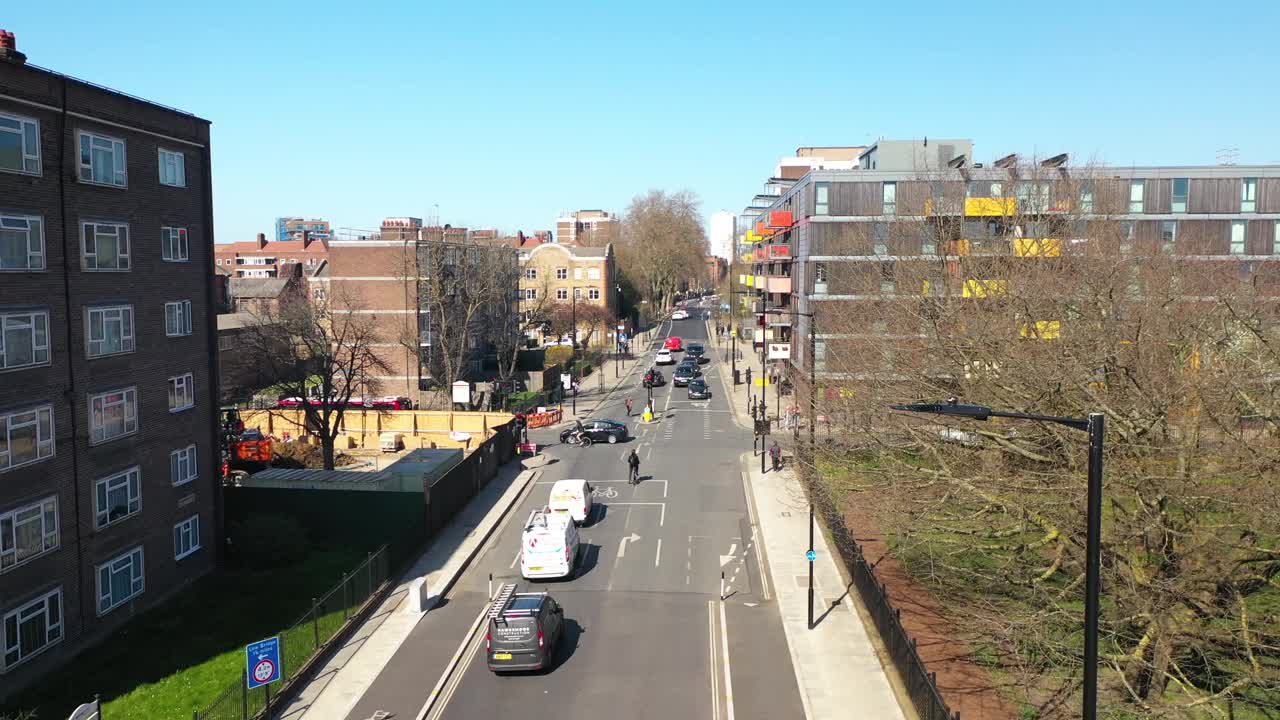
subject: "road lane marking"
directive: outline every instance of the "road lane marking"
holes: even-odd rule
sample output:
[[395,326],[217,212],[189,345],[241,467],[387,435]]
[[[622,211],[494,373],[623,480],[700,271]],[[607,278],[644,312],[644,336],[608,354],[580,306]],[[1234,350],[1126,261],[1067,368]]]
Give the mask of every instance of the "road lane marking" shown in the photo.
[[485,619],[489,609],[490,603],[486,602],[457,649],[421,709],[416,716],[416,720],[424,720],[441,694],[442,690],[450,680],[453,673],[462,657],[467,652],[468,647],[480,626]]
[[748,517],[751,533],[751,537],[748,543],[748,548],[754,547],[754,552],[759,574],[763,599],[768,602],[771,598],[769,587],[770,582],[762,555],[763,551],[763,546],[760,541],[757,520],[758,514],[750,486],[750,481],[747,473],[743,472],[742,477],[743,489],[747,504]]
[[[665,507],[666,503],[662,502],[611,502],[609,506],[659,506],[661,510],[660,521],[660,526],[665,526]],[[628,528],[629,518],[629,513],[627,523],[624,523],[624,529]]]
[[657,550],[655,556],[654,566],[659,568],[660,562],[662,542],[662,538],[659,538],[657,542]]
[[717,665],[716,640],[716,625],[713,602],[708,600],[708,619],[710,651],[709,656],[712,684],[713,716],[714,720],[720,720],[719,699],[719,689],[718,685],[719,673]]
[[731,676],[727,635],[727,622],[724,602],[719,602],[719,615],[721,626],[721,641],[723,656],[723,665],[725,698],[726,720],[734,720],[734,711]]
[[635,542],[641,539],[641,536],[633,532],[628,536],[624,537],[621,539],[617,554],[617,558],[620,559],[625,556],[626,549],[629,542]]
[[515,556],[511,564],[509,565],[509,569],[513,569],[519,561],[522,553],[518,551]]

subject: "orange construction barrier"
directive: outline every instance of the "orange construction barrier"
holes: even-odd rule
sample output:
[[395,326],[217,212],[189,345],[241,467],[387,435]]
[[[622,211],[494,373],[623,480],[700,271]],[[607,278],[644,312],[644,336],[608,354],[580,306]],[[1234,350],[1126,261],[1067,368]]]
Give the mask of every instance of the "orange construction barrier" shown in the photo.
[[542,413],[530,413],[526,418],[529,428],[545,427],[559,423],[562,415],[561,411],[557,409]]

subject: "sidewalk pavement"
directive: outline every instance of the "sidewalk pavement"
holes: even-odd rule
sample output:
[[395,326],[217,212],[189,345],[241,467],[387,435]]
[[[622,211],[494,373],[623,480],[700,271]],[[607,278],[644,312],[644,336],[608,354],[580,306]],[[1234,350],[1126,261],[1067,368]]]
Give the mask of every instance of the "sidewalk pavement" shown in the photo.
[[[647,332],[648,338],[642,336],[633,342],[634,353],[630,359],[622,360],[617,371],[613,370],[614,360],[606,360],[595,372],[604,374],[603,390],[600,386],[600,379],[593,376],[585,378],[577,398],[578,412],[576,416],[572,413],[573,400],[571,396],[567,396],[559,403],[564,409],[563,422],[569,422],[574,417],[586,418],[595,414],[606,404],[617,389],[630,380],[630,373],[638,367],[645,367],[653,361],[651,356],[653,340],[657,335],[656,326]],[[634,402],[633,417],[638,417],[644,407],[645,391],[637,386],[637,390],[632,394]],[[620,406],[622,401],[619,396],[617,401]],[[618,378],[610,377],[616,373]],[[625,415],[625,409],[620,414]]]
[[[462,510],[400,579],[399,584],[366,622],[358,628],[315,674],[289,705],[274,716],[279,720],[344,720],[427,611],[434,607],[462,573],[523,492],[541,472],[522,468],[517,460],[499,468],[498,473]],[[425,577],[424,609],[409,607],[410,586],[416,579]]]
[[[873,638],[857,610],[862,604],[855,588],[845,580],[823,532],[814,533],[815,628],[808,628],[808,562],[805,556],[810,529],[808,500],[796,474],[786,466],[780,471],[761,473],[756,455],[744,453],[742,459],[751,503],[755,509],[771,586],[776,596],[793,665],[808,720],[848,717],[856,707],[856,716],[889,720],[906,717],[888,673],[895,672],[880,660]],[[720,373],[737,422],[748,428],[752,425],[745,409],[748,401],[747,386],[731,387],[732,378]]]

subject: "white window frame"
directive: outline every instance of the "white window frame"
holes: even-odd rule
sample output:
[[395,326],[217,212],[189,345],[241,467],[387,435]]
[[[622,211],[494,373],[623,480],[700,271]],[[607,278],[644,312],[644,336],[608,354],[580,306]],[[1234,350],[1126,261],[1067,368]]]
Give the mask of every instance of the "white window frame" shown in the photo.
[[[143,547],[140,545],[95,567],[95,584],[97,591],[97,615],[102,616],[145,592],[145,556]],[[111,595],[110,581],[113,574],[127,570],[133,573],[130,577],[128,594],[118,599]],[[104,569],[107,574],[107,583],[104,589]]]
[[[165,186],[181,188],[187,187],[185,175],[185,155],[181,152],[158,148],[158,173],[159,183]],[[166,181],[166,168],[176,172],[177,177],[175,182]]]
[[[49,334],[49,312],[44,310],[27,310],[29,311],[0,313],[0,373],[49,365],[50,361]],[[10,349],[7,342],[8,334],[11,330],[20,331],[24,329],[29,330],[30,334],[29,348],[32,361],[24,364],[9,364]],[[43,343],[40,342],[38,336],[42,332],[44,336]]]
[[574,267],[574,280],[582,280],[582,267]]
[[[91,359],[133,353],[136,349],[136,340],[133,305],[111,305],[109,306],[91,306],[85,308],[85,326],[86,358]],[[102,348],[108,342],[107,327],[120,326],[120,350],[106,353]],[[100,323],[103,337],[94,339],[94,315],[101,316]]]
[[[42,216],[35,215],[7,214],[0,213],[0,230],[12,232],[23,232],[23,225],[27,234],[27,265],[23,267],[6,267],[0,266],[0,272],[31,272],[42,271],[46,270],[44,230],[44,220]],[[35,224],[34,231],[31,224]]]
[[[94,490],[94,528],[99,530],[123,521],[141,512],[141,468],[135,465],[122,471],[110,474],[95,481]],[[124,514],[111,518],[112,509],[111,498],[113,494],[122,490],[124,494]]]
[[526,288],[525,291],[524,296],[526,300],[537,300],[537,288]]
[[600,268],[596,267],[591,267],[587,269],[587,280],[601,280],[601,275]]
[[555,270],[557,280],[568,280],[568,267],[560,267]]
[[[136,433],[138,428],[138,406],[136,385],[89,395],[88,401],[90,432],[90,445],[97,445]],[[121,420],[121,431],[108,436],[105,425],[108,409],[120,406]],[[101,401],[101,407],[95,412],[95,403]],[[111,399],[112,395],[120,395],[119,400]]]
[[[195,406],[194,378],[192,373],[185,374],[168,378],[169,404],[169,413],[177,413],[190,409]],[[176,400],[179,404],[175,405]]]
[[[39,120],[6,112],[0,112],[0,118],[16,122],[20,127],[16,130],[10,128],[0,127],[0,133],[4,133],[17,135],[21,144],[22,168],[10,168],[0,167],[0,172],[5,172],[28,175],[38,176],[42,175],[42,168],[40,152],[40,139]],[[26,125],[32,126],[35,134],[34,154],[30,153],[31,148],[27,147]],[[34,163],[35,170],[27,169],[29,163]]]
[[181,300],[165,303],[165,333],[167,337],[177,337],[190,336],[192,332],[191,300]]
[[[1173,178],[1171,182],[1171,213],[1178,214],[1187,213],[1190,178]],[[1184,192],[1180,197],[1176,189],[1179,181],[1185,183]]]
[[1280,255],[1280,220],[1274,221],[1273,232],[1273,240],[1272,255]]
[[1132,179],[1130,182],[1130,194],[1128,206],[1128,210],[1129,214],[1141,213],[1144,212],[1145,184],[1145,179]]
[[[62,596],[62,588],[61,586],[26,602],[5,614],[0,622],[0,637],[4,638],[0,646],[0,671],[7,671],[27,661],[61,642],[64,635],[63,630],[64,604]],[[23,654],[21,647],[21,628],[27,621],[44,616],[46,642],[40,647]],[[56,617],[51,617],[50,601],[55,599]],[[8,656],[15,651],[19,652],[17,658],[11,661]],[[14,623],[14,633],[10,634],[10,621]]]
[[[1245,255],[1247,252],[1247,225],[1246,221],[1231,221],[1229,241],[1229,254],[1234,255]],[[1237,240],[1237,228],[1239,231],[1239,237]]]
[[538,272],[537,268],[525,268],[525,278],[531,280],[536,280]]
[[163,226],[161,230],[162,258],[165,262],[189,262],[189,250],[188,233],[186,228]]
[[[93,272],[128,272],[131,268],[131,254],[129,224],[125,223],[90,221],[81,221],[81,261],[83,270]],[[109,228],[115,230],[117,245],[117,254],[115,258],[115,267],[109,267],[99,266],[97,241],[99,228]],[[93,231],[93,252],[89,251],[89,233]]]
[[1257,188],[1257,178],[1243,178],[1242,182],[1241,205],[1241,212],[1256,212]]
[[[80,182],[99,186],[128,188],[126,144],[124,140],[90,131],[77,130],[78,176]],[[99,147],[95,149],[108,150],[111,154],[110,181],[94,179],[93,152],[95,143],[110,143],[110,149]],[[85,162],[85,141],[89,141],[89,162]]]
[[896,215],[896,182],[887,181],[882,184],[882,215]]
[[[1177,236],[1177,220],[1165,220],[1160,222],[1159,232],[1162,252],[1168,254],[1172,254],[1176,248]],[[1172,225],[1172,232],[1168,240],[1164,238],[1166,225]]]
[[814,182],[815,202],[815,206],[814,215],[829,215],[829,206],[830,186],[830,182]]
[[568,288],[558,288],[556,291],[556,299],[561,301],[569,299],[568,292]]
[[170,455],[171,486],[179,486],[189,483],[198,478],[197,452],[195,443],[173,451]]
[[200,540],[199,515],[196,514],[174,525],[173,531],[174,535],[174,560],[178,561],[193,554],[201,549]]
[[[54,457],[56,453],[53,409],[51,404],[43,405],[0,413],[0,450],[0,473]],[[14,463],[12,447],[12,434],[15,426],[19,428],[33,427],[35,433],[36,449],[35,458]],[[13,418],[30,415],[30,419],[25,418],[16,424]]]
[[[21,565],[33,559],[54,551],[60,546],[59,526],[60,522],[57,496],[49,496],[0,513],[0,574]],[[19,558],[18,535],[18,528],[33,522],[39,522],[40,549]],[[25,516],[20,521],[19,516]]]
[[599,288],[592,287],[588,289],[588,300],[600,300],[601,296],[601,292]]

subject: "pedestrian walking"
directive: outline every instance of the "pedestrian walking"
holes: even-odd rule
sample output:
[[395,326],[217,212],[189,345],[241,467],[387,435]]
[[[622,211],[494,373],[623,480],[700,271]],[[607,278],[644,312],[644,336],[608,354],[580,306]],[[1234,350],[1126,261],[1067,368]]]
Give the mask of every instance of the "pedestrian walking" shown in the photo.
[[755,416],[756,412],[756,401],[754,395],[749,395],[749,399],[748,410],[750,416]]
[[632,415],[633,404],[633,400],[629,394],[625,398],[626,414],[628,418]]
[[629,469],[629,484],[638,484],[639,480],[639,476],[640,460],[635,448],[632,448],[627,457],[627,462]]
[[745,373],[746,383],[749,387],[752,382],[752,368],[747,368]]
[[772,469],[776,472],[781,470],[782,452],[776,440],[775,440],[769,450],[770,457],[772,462]]

